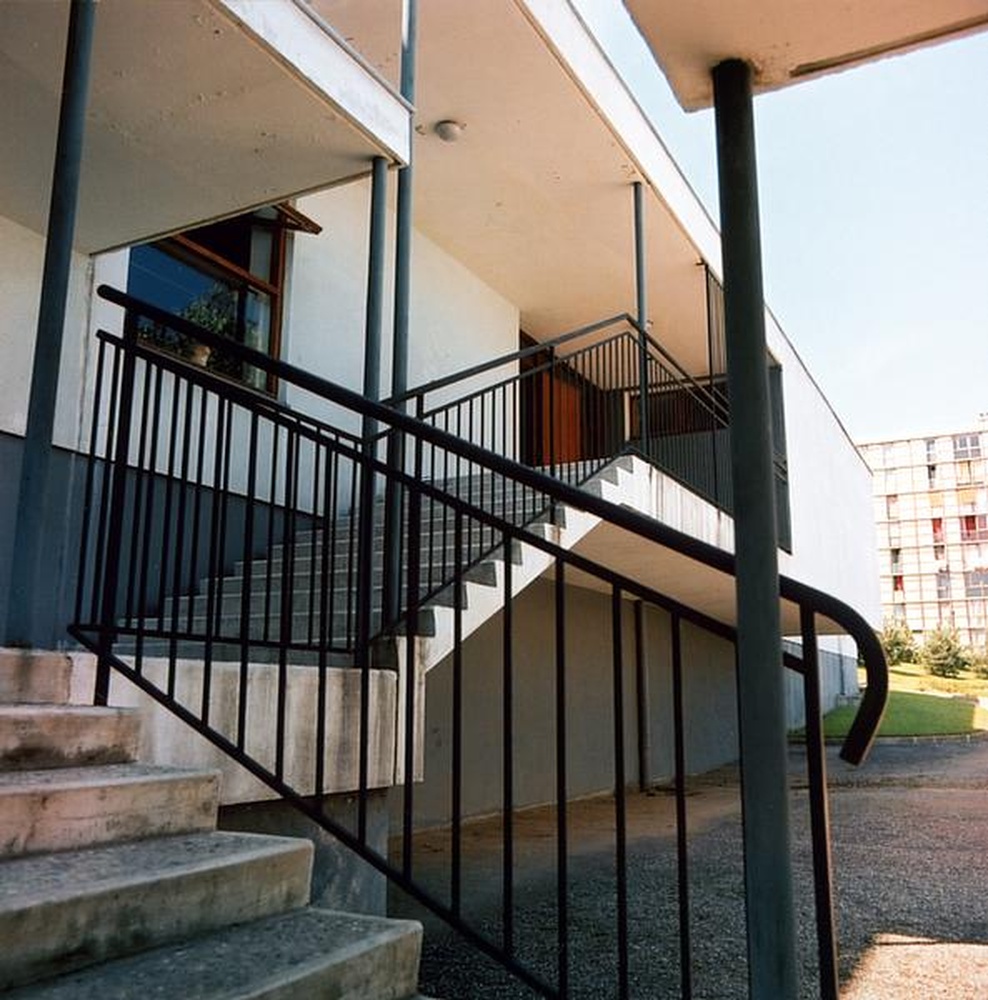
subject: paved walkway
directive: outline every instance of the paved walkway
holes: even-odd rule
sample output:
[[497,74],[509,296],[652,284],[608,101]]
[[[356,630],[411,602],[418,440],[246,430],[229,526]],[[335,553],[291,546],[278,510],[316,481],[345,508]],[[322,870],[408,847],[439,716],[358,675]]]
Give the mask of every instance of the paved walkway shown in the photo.
[[[864,769],[849,768],[831,754],[831,813],[841,951],[842,998],[850,1000],[986,1000],[988,988],[988,742],[877,746]],[[747,997],[740,868],[741,848],[737,776],[729,769],[692,782],[689,799],[693,996],[699,999]],[[628,819],[631,996],[648,1000],[680,996],[676,911],[673,799],[660,794],[630,796]],[[614,921],[613,807],[606,799],[571,806],[570,916],[572,996],[597,1000],[615,996]],[[532,810],[519,817],[516,833],[516,938],[519,955],[554,980],[557,957],[555,921],[554,817],[551,810]],[[422,989],[446,1000],[510,1000],[535,996],[460,943],[457,937],[428,919]],[[792,813],[803,997],[817,997],[809,837],[802,750],[792,749]],[[499,928],[500,872],[499,823],[493,821],[469,825],[464,842],[464,882],[470,915],[491,932]],[[416,843],[416,870],[440,884],[447,839],[438,833],[419,836]]]

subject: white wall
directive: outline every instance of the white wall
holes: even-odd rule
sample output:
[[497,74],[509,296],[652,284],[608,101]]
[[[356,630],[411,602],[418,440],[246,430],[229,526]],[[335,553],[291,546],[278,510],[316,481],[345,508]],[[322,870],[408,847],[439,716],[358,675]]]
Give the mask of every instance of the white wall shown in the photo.
[[[370,185],[367,179],[300,199],[297,207],[324,227],[321,235],[295,237],[287,306],[285,360],[354,389],[362,389]],[[414,233],[412,249],[412,297],[410,305],[409,386],[414,386],[518,348],[519,310],[421,233]],[[381,390],[381,397],[390,396],[393,287],[390,274],[394,251],[394,217],[389,211]],[[309,410],[313,403],[289,392],[290,401]]]
[[[0,431],[21,436],[25,434],[44,257],[44,237],[6,218],[0,217],[0,331]],[[86,329],[91,271],[90,258],[75,253],[72,263],[61,365],[54,439],[57,445],[77,448],[84,431],[80,418],[80,398],[87,361],[86,344],[81,332]]]
[[767,315],[768,347],[782,368],[792,531],[792,554],[782,554],[779,571],[829,593],[846,602],[877,627],[881,622],[875,532],[871,501],[871,474],[822,394],[772,317]]

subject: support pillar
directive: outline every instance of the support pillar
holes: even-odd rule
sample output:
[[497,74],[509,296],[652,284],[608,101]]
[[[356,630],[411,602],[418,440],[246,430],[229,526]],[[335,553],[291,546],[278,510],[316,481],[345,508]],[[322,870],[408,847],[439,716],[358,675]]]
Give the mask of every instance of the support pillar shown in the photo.
[[750,995],[755,1000],[795,1000],[797,990],[787,777],[787,757],[777,555],[777,537],[757,189],[751,73],[748,63],[733,59],[720,63],[713,71],[722,234],[728,384],[730,405],[736,560],[738,687]]
[[59,373],[81,168],[87,96],[95,18],[95,0],[72,0],[70,10],[39,310],[27,420],[21,467],[10,585],[6,643],[26,647],[47,641],[37,617],[38,589],[42,579],[50,590],[51,566],[41,573],[41,547],[48,526],[50,465]]
[[638,327],[639,355],[639,434],[642,453],[647,455],[648,447],[648,355],[646,325],[647,321],[646,255],[645,246],[643,186],[641,180],[633,183],[634,197],[635,263],[636,293],[636,319]]
[[[375,402],[380,400],[380,383],[384,285],[386,249],[386,215],[387,163],[384,157],[378,156],[372,160],[370,221],[367,294],[366,298],[363,391],[364,398]],[[377,423],[366,416],[363,422],[363,434],[365,438],[377,432]]]
[[[391,396],[403,396],[408,387],[411,272],[411,249],[413,222],[413,142],[409,148],[409,162],[398,171],[396,217],[395,281]],[[386,493],[385,524],[386,545],[383,588],[384,623],[396,623],[400,609],[402,526],[402,494],[395,484],[389,481]],[[415,64],[417,37],[417,0],[404,0],[403,10],[401,70],[400,87],[402,96],[412,105],[415,99]],[[388,468],[399,469],[404,465],[403,437],[393,432],[388,439]],[[397,407],[404,413],[406,404],[400,402]]]

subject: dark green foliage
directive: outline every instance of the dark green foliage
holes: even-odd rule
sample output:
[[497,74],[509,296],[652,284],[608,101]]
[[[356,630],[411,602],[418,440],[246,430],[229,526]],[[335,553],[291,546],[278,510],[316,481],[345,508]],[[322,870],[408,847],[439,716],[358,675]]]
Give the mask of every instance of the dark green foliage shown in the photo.
[[927,634],[919,656],[930,674],[941,677],[955,677],[968,666],[968,658],[964,649],[961,645],[957,631],[953,626],[942,624]]
[[893,619],[886,619],[878,636],[885,653],[888,664],[892,666],[902,663],[912,663],[916,661],[917,648],[914,636],[904,621]]

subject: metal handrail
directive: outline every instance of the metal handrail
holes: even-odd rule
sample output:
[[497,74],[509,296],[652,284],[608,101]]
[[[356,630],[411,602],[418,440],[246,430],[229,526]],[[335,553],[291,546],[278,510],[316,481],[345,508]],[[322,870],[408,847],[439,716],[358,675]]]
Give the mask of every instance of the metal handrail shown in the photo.
[[[115,304],[170,325],[209,346],[224,350],[246,363],[330,401],[460,457],[473,464],[545,494],[552,502],[574,507],[728,575],[735,576],[735,556],[651,518],[624,507],[620,507],[534,469],[484,449],[382,403],[373,402],[362,395],[309,372],[222,337],[106,285],[99,286],[98,295]],[[811,608],[844,629],[856,641],[864,663],[867,682],[865,692],[841,752],[843,759],[856,764],[864,760],[877,734],[888,696],[888,680],[885,658],[873,629],[856,610],[822,591],[780,574],[779,581],[780,598]]]
[[[717,572],[734,574],[733,555],[458,436],[109,289],[100,294],[129,310],[122,337],[99,333],[94,415],[84,501],[83,543],[72,635],[97,654],[96,701],[106,703],[111,668],[117,670],[350,848],[542,997],[569,997],[566,803],[582,791],[566,778],[567,603],[572,601],[571,581],[610,593],[617,990],[629,996],[629,873],[626,865],[625,681],[630,659],[621,646],[630,604],[635,608],[634,661],[643,663],[645,609],[662,611],[670,640],[682,994],[692,996],[683,677],[683,627],[688,624],[736,645],[737,629],[573,550],[549,531],[530,530],[530,514],[578,510]],[[555,985],[515,950],[514,813],[528,802],[514,791],[515,756],[525,737],[514,730],[515,559],[528,576],[549,566],[544,596],[555,609],[553,655],[541,662],[555,679],[555,781],[559,956]],[[502,885],[500,935],[465,914],[460,873],[465,782],[463,728],[464,608],[470,578],[500,615]],[[797,581],[779,577],[779,598],[798,605],[803,654],[782,653],[782,665],[803,675],[821,995],[834,1000],[836,957],[816,617],[829,617],[857,640],[869,683],[841,753],[859,764],[874,738],[887,694],[885,663],[876,637],[863,618],[841,601]],[[441,661],[452,669],[452,692],[451,780],[449,895],[416,876],[413,859],[419,753],[426,754],[419,714],[425,707],[413,677]],[[143,315],[317,397],[322,408],[386,427],[407,461],[396,462],[368,438],[344,431],[139,339]],[[356,746],[345,778],[329,777],[327,752],[339,737],[327,714],[328,668],[353,667],[360,686]],[[372,671],[394,669],[395,726],[390,778],[372,770]],[[401,792],[400,860],[381,854],[368,836],[368,792],[382,780]],[[399,586],[397,608],[375,615],[390,546],[377,547],[374,528],[382,510],[380,484],[397,497]],[[262,663],[274,663],[273,754],[252,755],[254,675]],[[338,789],[356,790],[356,826],[323,813],[322,796]],[[292,685],[303,680],[318,687],[312,719],[292,710]],[[201,685],[199,707],[177,697],[180,659]],[[446,620],[440,643],[387,641],[392,635],[427,636],[429,621]],[[223,713],[210,708],[214,678],[233,685]],[[167,670],[161,677],[142,666],[164,644]],[[646,682],[638,681],[638,711],[649,705]],[[298,770],[299,739],[314,751]],[[645,789],[652,781],[640,764],[639,783]],[[638,729],[640,761],[648,738]],[[471,578],[478,557],[489,565]],[[532,565],[521,552],[540,552]]]

